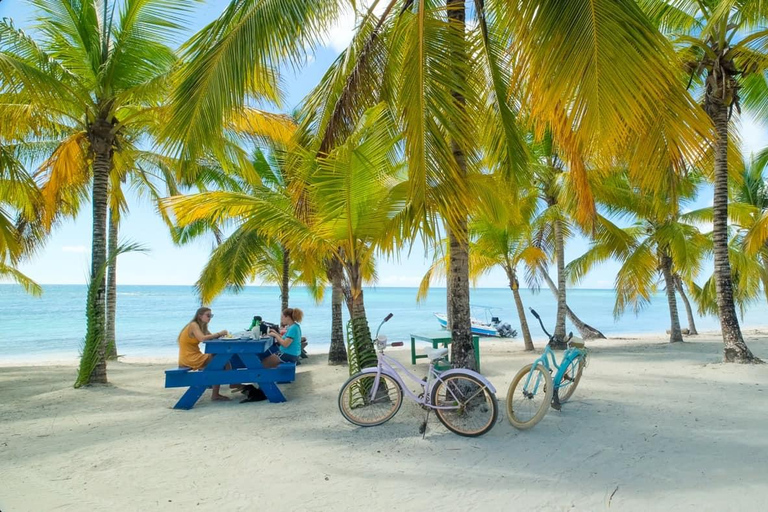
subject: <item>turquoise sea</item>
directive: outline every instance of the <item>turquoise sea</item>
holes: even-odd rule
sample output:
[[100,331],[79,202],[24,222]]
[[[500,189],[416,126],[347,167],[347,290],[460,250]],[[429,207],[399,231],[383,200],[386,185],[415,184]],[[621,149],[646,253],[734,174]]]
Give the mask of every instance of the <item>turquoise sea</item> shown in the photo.
[[[0,324],[0,362],[70,359],[78,356],[85,330],[84,308],[86,288],[82,285],[45,285],[42,298],[29,297],[16,285],[0,285],[0,303],[3,309]],[[199,304],[192,286],[118,286],[117,332],[119,353],[131,357],[173,357],[177,354],[176,339],[179,331],[192,317]],[[378,288],[365,289],[366,310],[373,330],[386,314],[392,312],[395,316],[382,330],[391,340],[406,339],[409,332],[433,332],[440,329],[433,312],[445,312],[445,288],[433,288],[425,303],[416,304],[416,288]],[[668,326],[668,313],[665,297],[660,293],[648,307],[637,316],[630,312],[616,322],[612,316],[614,297],[613,290],[572,289],[568,291],[568,302],[577,315],[609,336],[648,333],[663,333]],[[224,294],[211,305],[215,315],[210,330],[240,331],[248,327],[254,314],[260,314],[266,321],[279,322],[280,297],[278,287],[252,286],[237,294]],[[331,320],[330,289],[323,303],[315,304],[303,288],[296,288],[291,291],[291,305],[304,310],[303,332],[309,341],[309,352],[327,351],[330,337]],[[482,288],[470,291],[472,304],[501,308],[494,313],[519,331],[517,316],[510,290]],[[537,292],[522,289],[524,304],[538,310],[548,328],[554,324],[555,302],[548,289]],[[768,307],[762,302],[750,309],[741,322],[746,328],[768,325]],[[716,317],[696,318],[699,331],[719,329]],[[544,340],[539,326],[528,319],[535,339]],[[680,302],[682,327],[687,326],[684,311]],[[483,317],[484,310],[473,311],[474,316]]]

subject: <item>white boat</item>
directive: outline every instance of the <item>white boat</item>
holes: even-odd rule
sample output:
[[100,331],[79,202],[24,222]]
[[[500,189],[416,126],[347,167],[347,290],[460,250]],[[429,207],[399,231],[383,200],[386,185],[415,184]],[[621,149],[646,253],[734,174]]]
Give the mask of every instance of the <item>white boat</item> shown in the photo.
[[[502,324],[497,317],[492,317],[491,323],[475,318],[471,318],[471,333],[479,336],[488,337],[515,337],[517,333],[513,330],[509,324]],[[447,329],[447,315],[442,313],[433,313],[442,327]]]

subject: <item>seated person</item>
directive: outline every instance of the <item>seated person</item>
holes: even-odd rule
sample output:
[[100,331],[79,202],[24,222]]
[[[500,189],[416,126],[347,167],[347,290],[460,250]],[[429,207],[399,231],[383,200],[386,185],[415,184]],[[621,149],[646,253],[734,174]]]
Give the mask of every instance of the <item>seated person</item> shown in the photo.
[[303,318],[303,312],[297,308],[286,308],[282,314],[281,321],[287,328],[284,334],[272,329],[267,334],[275,339],[275,344],[259,356],[265,368],[273,368],[284,362],[298,362],[301,352],[301,329],[300,322]]
[[[226,329],[212,334],[207,327],[213,315],[210,308],[204,307],[200,307],[197,311],[193,319],[183,328],[178,337],[179,353],[178,363],[180,367],[185,366],[195,370],[199,370],[205,367],[213,359],[213,354],[204,354],[200,351],[199,343],[210,340],[219,338],[228,334]],[[212,400],[228,401],[229,398],[220,394],[220,386],[217,385],[212,387]]]

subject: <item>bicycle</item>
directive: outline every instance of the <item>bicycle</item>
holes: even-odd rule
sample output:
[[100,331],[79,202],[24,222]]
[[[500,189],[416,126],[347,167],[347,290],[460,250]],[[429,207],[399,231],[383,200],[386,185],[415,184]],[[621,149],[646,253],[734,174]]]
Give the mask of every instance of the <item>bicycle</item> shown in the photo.
[[[426,379],[421,379],[406,369],[403,364],[383,353],[388,345],[386,336],[379,335],[379,329],[394,315],[390,313],[381,323],[376,332],[375,346],[377,355],[377,366],[366,368],[349,378],[341,388],[338,399],[339,411],[349,422],[362,427],[381,425],[395,416],[402,404],[404,394],[427,411],[426,417],[420,428],[420,433],[425,434],[430,411],[434,410],[439,420],[447,429],[461,436],[473,437],[485,434],[494,426],[498,415],[498,406],[495,389],[485,377],[474,371],[463,369],[452,369],[441,372],[435,371],[435,362],[443,358],[448,352],[448,348],[428,349],[429,369]],[[422,391],[418,396],[407,387],[397,369],[421,387]],[[404,342],[394,342],[390,346],[402,346]]]
[[[587,350],[583,342],[572,341],[573,332],[569,333],[566,343],[567,347],[558,366],[553,347],[556,341],[554,337],[547,332],[540,317],[535,310],[529,308],[531,312],[538,320],[549,341],[542,355],[532,363],[522,368],[513,379],[510,385],[506,400],[507,415],[511,424],[515,427],[522,430],[530,428],[537,424],[546,414],[550,405],[557,410],[572,397],[581,379],[583,371],[587,363]],[[553,367],[558,371],[552,376]]]

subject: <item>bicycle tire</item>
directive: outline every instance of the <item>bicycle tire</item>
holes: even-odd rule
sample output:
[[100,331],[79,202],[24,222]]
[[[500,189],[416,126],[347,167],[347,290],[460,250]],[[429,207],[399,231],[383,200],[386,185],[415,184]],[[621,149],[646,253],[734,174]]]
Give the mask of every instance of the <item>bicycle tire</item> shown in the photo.
[[[564,373],[559,387],[558,388],[558,396],[561,404],[566,402],[571,398],[577,387],[581,379],[583,371],[586,365],[585,356],[578,356],[578,357],[569,363],[568,367]],[[570,377],[570,383],[564,386],[563,387],[562,382]]]
[[[398,412],[403,400],[403,394],[400,384],[393,378],[385,373],[380,375],[379,387],[380,391],[372,401],[369,394],[376,377],[376,373],[358,373],[347,380],[340,390],[338,400],[339,410],[344,418],[357,426],[366,427],[381,425],[390,419]],[[373,416],[364,415],[363,411],[373,412]]]
[[[537,365],[529,383],[534,383],[536,379],[542,378],[544,382],[538,381],[539,386],[536,395],[532,395],[524,388],[527,376],[531,371],[533,364],[528,364],[521,369],[512,380],[506,398],[506,410],[509,421],[516,428],[522,430],[529,429],[538,423],[546,414],[550,406],[554,391],[553,381],[549,371],[541,365]],[[537,396],[541,396],[541,403],[533,406],[533,401]]]
[[481,380],[470,374],[463,373],[454,373],[446,377],[441,377],[431,391],[430,400],[432,405],[443,407],[449,405],[456,405],[466,398],[462,404],[456,409],[434,409],[436,415],[442,424],[449,430],[461,436],[470,437],[475,437],[485,434],[495,425],[498,415],[498,403],[495,395]]

